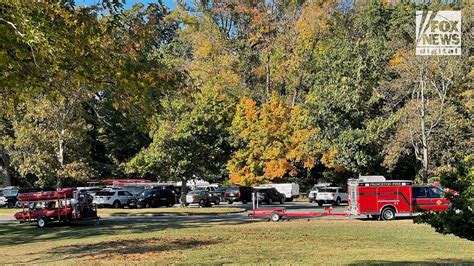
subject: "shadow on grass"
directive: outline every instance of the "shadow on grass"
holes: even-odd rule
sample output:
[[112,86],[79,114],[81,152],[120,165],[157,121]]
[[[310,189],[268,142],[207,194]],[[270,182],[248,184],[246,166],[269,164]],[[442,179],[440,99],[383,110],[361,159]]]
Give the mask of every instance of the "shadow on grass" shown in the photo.
[[217,244],[222,240],[217,239],[209,240],[203,240],[193,239],[192,237],[176,239],[168,237],[155,237],[157,238],[135,239],[126,239],[122,240],[106,241],[90,244],[72,245],[54,248],[47,252],[44,257],[28,261],[29,263],[33,263],[41,261],[49,263],[59,261],[66,259],[79,259],[87,257],[96,261],[103,259],[116,259],[118,260],[132,257],[135,255],[142,255],[146,253],[153,256],[159,256],[159,253],[169,251],[177,251],[197,248]]
[[162,219],[158,220],[148,219],[124,219],[104,220],[97,226],[90,222],[74,223],[68,226],[62,225],[58,223],[52,223],[44,228],[39,228],[34,224],[4,224],[0,225],[0,247],[5,246],[11,246],[20,244],[33,243],[45,241],[68,240],[81,239],[89,237],[106,236],[119,236],[125,234],[141,233],[166,230],[169,229],[178,229],[202,227],[211,227],[215,225],[234,225],[251,223],[256,221],[238,219],[240,220],[227,220],[223,218],[209,218],[205,220],[195,219],[180,220],[172,219]]
[[371,260],[357,261],[359,262],[348,264],[351,265],[405,265],[445,265],[449,264],[462,265],[474,265],[474,260],[451,259],[438,259],[435,261],[395,261],[375,260]]

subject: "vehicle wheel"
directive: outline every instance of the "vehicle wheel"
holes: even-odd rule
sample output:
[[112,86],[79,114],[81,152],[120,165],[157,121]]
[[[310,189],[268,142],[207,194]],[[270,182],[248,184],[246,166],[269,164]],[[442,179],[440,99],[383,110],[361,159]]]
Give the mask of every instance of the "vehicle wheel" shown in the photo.
[[215,205],[219,205],[220,203],[220,199],[217,198],[215,201]]
[[48,221],[46,217],[39,217],[37,220],[37,225],[39,228],[43,228],[47,225]]
[[247,204],[247,200],[242,200],[242,204]]
[[121,204],[120,201],[115,201],[113,204],[113,208],[121,208]]
[[280,214],[279,214],[275,212],[273,212],[270,217],[270,219],[274,222],[278,222],[281,218]]
[[341,199],[338,197],[336,200],[335,204],[336,206],[340,206],[341,202]]
[[7,204],[7,208],[13,208],[14,206],[13,202],[8,202]]
[[319,201],[317,202],[318,206],[323,206],[323,202],[321,201]]
[[199,206],[204,207],[205,207],[205,202],[202,198],[199,202]]
[[150,208],[151,207],[149,203],[146,203],[145,206],[145,208]]
[[269,198],[267,202],[267,204],[271,205],[272,203],[273,205],[273,201],[272,198]]
[[381,216],[383,220],[393,220],[395,217],[395,213],[394,209],[390,207],[387,207],[383,209],[381,213]]
[[282,197],[280,200],[280,204],[284,204],[285,203],[286,197]]

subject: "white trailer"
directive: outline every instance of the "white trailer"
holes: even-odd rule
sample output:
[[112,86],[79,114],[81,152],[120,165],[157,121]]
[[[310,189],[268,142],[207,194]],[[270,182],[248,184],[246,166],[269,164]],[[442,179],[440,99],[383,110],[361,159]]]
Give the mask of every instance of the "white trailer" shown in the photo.
[[274,183],[270,184],[266,184],[259,186],[262,187],[272,187],[276,189],[278,191],[286,196],[286,201],[291,201],[295,198],[299,196],[299,185],[296,183]]

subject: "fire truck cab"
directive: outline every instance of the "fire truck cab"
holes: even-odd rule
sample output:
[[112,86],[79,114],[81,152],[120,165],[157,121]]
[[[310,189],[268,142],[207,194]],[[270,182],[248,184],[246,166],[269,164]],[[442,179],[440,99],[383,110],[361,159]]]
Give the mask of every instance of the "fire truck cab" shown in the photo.
[[412,215],[424,211],[440,211],[447,210],[449,206],[449,201],[444,196],[443,190],[439,187],[431,185],[413,185],[413,181],[409,180],[387,180],[382,176],[362,176],[357,179],[352,179],[348,180],[349,208],[350,215],[365,215],[386,220],[393,220],[397,214],[407,214]]

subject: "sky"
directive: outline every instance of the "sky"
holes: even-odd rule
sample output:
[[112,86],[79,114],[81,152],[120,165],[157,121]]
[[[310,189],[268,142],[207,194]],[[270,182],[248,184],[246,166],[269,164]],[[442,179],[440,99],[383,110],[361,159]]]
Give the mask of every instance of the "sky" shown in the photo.
[[[149,3],[155,3],[159,1],[153,0],[125,0],[125,3],[124,8],[127,9],[131,8],[135,3],[142,3],[146,6]],[[99,3],[103,0],[75,0],[75,4],[78,6],[81,5],[88,6]],[[164,4],[172,9],[176,6],[176,4],[175,0],[163,0]]]

